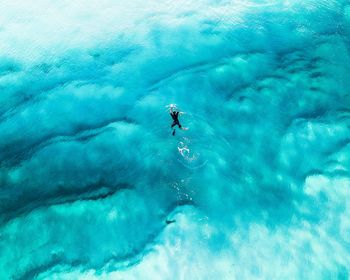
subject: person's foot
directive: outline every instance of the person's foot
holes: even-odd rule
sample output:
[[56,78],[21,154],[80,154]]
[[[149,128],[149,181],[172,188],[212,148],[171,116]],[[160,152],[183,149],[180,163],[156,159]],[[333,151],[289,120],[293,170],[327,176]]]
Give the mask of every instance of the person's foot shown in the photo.
[[172,133],[173,137],[175,134],[175,128]]

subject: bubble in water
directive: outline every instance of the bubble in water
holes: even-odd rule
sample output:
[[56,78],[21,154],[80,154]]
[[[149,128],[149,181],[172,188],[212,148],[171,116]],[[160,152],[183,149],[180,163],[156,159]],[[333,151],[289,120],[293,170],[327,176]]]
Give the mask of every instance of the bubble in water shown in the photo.
[[183,136],[183,140],[179,142],[177,148],[180,156],[179,159],[180,163],[189,169],[197,169],[203,167],[207,162],[207,160],[203,159],[203,158],[200,153],[195,150],[196,149],[195,145],[191,144],[191,140]]

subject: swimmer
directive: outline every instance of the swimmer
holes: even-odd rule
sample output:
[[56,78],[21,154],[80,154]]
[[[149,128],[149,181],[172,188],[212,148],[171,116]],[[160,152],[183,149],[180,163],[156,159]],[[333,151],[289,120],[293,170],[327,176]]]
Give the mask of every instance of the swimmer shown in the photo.
[[173,120],[173,122],[171,126],[171,128],[174,128],[172,134],[174,136],[176,132],[174,127],[175,127],[177,124],[179,128],[183,130],[187,130],[187,128],[183,128],[180,123],[178,118],[179,116],[179,115],[183,114],[182,112],[178,111],[176,111],[176,106],[174,105],[170,105],[170,114]]
[[170,220],[166,219],[166,221],[165,221],[167,225],[171,224],[176,222],[176,220]]

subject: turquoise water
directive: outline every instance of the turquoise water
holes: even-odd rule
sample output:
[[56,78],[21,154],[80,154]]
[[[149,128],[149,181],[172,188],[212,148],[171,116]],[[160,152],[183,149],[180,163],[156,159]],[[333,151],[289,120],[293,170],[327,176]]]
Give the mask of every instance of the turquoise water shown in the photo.
[[[6,1],[0,1],[0,244],[0,279],[348,279],[350,275],[350,35],[350,5],[348,1],[321,0],[199,1],[91,1]],[[185,114],[179,119],[187,131],[177,130],[173,137],[168,106],[175,103]]]

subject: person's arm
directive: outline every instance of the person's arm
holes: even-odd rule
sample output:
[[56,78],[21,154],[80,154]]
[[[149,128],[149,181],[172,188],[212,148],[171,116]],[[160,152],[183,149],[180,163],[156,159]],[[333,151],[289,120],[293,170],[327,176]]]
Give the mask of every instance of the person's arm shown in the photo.
[[169,107],[170,112],[173,113],[175,108],[176,111],[176,105],[174,104],[170,104]]

